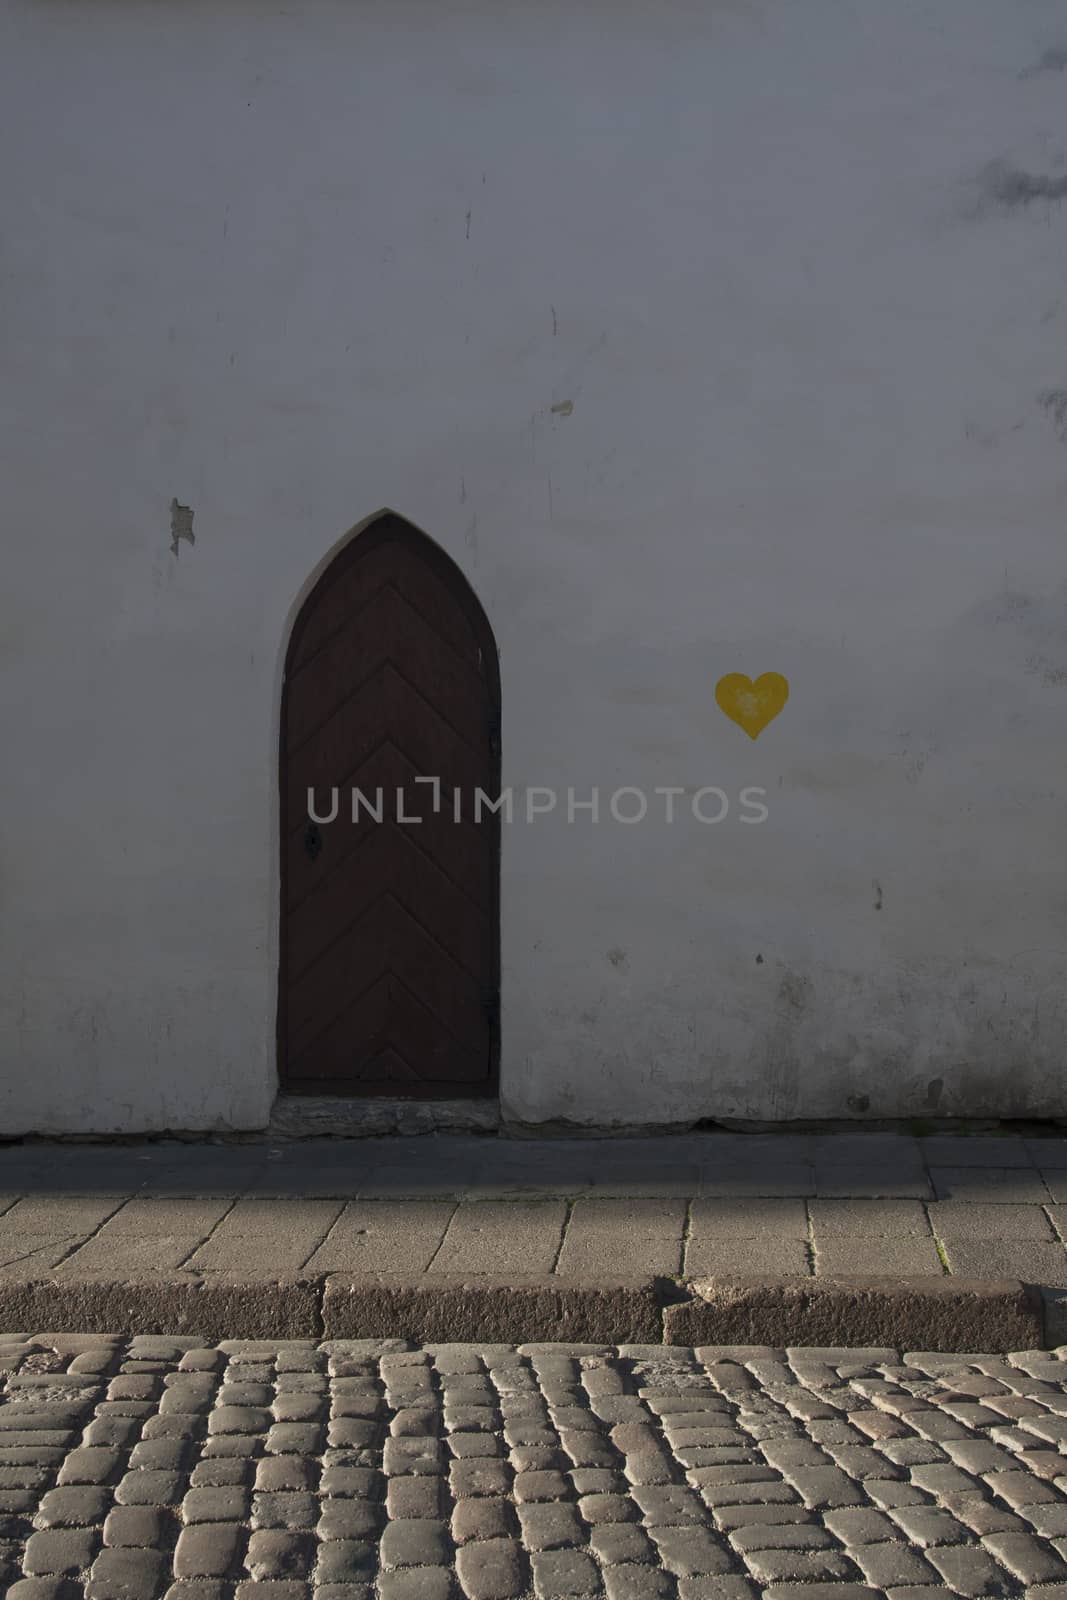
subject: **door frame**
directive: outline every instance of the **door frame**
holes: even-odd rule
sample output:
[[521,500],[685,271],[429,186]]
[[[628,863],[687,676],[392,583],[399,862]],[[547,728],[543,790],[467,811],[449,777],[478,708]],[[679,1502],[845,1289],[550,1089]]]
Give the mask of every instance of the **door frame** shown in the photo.
[[[353,561],[376,543],[401,532],[415,543],[420,557],[456,598],[474,632],[481,653],[492,723],[486,734],[490,741],[490,786],[499,799],[501,780],[501,692],[498,649],[489,619],[469,579],[457,562],[422,529],[391,509],[384,508],[356,526],[315,566],[290,611],[282,654],[275,762],[277,831],[273,843],[278,873],[278,953],[276,983],[275,1067],[276,1092],[289,1098],[308,1098],[284,1080],[286,979],[287,975],[286,854],[288,811],[286,788],[286,714],[290,659],[300,636],[302,623],[319,591],[349,553]],[[488,832],[490,859],[489,1005],[489,1071],[484,1083],[461,1099],[475,1101],[499,1097],[501,1029],[500,872],[501,842],[500,809],[481,819]],[[434,1095],[431,1085],[419,1084],[416,1092],[405,1094],[398,1084],[396,1100],[458,1098],[453,1090]],[[372,1104],[383,1097],[359,1095],[357,1083],[347,1090],[337,1089],[337,1096]]]

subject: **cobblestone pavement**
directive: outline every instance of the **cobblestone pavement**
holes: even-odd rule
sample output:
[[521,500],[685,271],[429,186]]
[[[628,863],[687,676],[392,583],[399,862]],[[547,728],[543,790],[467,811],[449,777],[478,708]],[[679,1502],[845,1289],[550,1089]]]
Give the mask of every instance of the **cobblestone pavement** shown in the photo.
[[264,1342],[7,1334],[0,1337],[0,1565],[10,1600],[371,1600],[556,1600],[603,1595],[618,1600],[919,1600],[932,1595],[1067,1597],[1067,1362],[1046,1353],[950,1356],[880,1350],[462,1345],[409,1346],[404,1342]]

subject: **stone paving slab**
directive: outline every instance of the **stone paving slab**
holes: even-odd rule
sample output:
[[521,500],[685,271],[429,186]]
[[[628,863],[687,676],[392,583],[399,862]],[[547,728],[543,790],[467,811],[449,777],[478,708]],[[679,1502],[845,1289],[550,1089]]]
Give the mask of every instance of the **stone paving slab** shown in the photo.
[[689,1242],[703,1244],[724,1240],[745,1240],[768,1236],[806,1241],[810,1238],[809,1208],[803,1199],[747,1198],[741,1199],[727,1196],[715,1199],[700,1198],[693,1201],[689,1211]]
[[1027,1281],[1055,1287],[1067,1287],[1067,1262],[1061,1242],[982,1240],[948,1241],[945,1246],[946,1258],[951,1273],[970,1277],[986,1275],[1016,1275]]
[[[272,1199],[238,1199],[188,1259],[187,1264],[192,1271],[247,1272],[251,1263],[281,1273],[298,1273],[324,1242],[341,1215],[342,1203],[338,1200],[288,1200],[282,1204]],[[76,1265],[76,1255],[70,1263]]]
[[930,1178],[938,1199],[947,1200],[990,1202],[1001,1204],[1043,1204],[1051,1194],[1041,1172],[1017,1167],[965,1167],[935,1167],[930,1169]]
[[452,1215],[429,1270],[444,1273],[552,1273],[559,1258],[568,1209],[562,1200],[524,1201],[485,1201],[458,1205]]
[[303,1265],[309,1273],[341,1271],[360,1275],[390,1272],[426,1273],[439,1250],[455,1208],[455,1202],[435,1200],[402,1202],[376,1201],[346,1203],[326,1237]]
[[811,1202],[808,1208],[813,1235],[827,1241],[843,1238],[850,1239],[932,1237],[931,1217],[935,1210],[942,1215],[949,1203],[928,1207],[915,1199],[875,1199],[860,1197],[819,1198]]
[[768,1234],[762,1237],[716,1239],[692,1238],[686,1243],[685,1260],[685,1274],[687,1278],[757,1272],[776,1276],[786,1275],[811,1276],[813,1259],[808,1241]]
[[[946,1264],[933,1237],[907,1237],[853,1235],[816,1239],[814,1245],[814,1266],[816,1275],[841,1276],[851,1274],[887,1275],[891,1273],[909,1277],[925,1275],[941,1276]],[[995,1265],[977,1262],[971,1257],[965,1262],[949,1255],[948,1264],[951,1271],[967,1277],[989,1275],[1010,1276],[1015,1269],[1021,1277],[1030,1277],[1020,1262],[1014,1268],[1001,1258]],[[1037,1281],[1053,1281],[1042,1276]]]
[[109,1213],[92,1235],[63,1256],[57,1265],[61,1271],[76,1257],[79,1272],[110,1271],[120,1260],[125,1271],[177,1271],[209,1237],[233,1204],[228,1199],[188,1200],[137,1197],[113,1204]]
[[635,1274],[673,1276],[682,1272],[687,1216],[686,1199],[628,1197],[624,1199],[578,1198],[567,1221],[555,1267],[560,1274],[595,1275],[609,1265],[612,1271]]
[[209,1340],[172,1334],[126,1339],[0,1332],[0,1585],[10,1600],[621,1600],[928,1600],[937,1595],[1059,1600],[1067,1593],[1066,1351],[946,1355],[886,1348],[413,1342],[402,1340]]

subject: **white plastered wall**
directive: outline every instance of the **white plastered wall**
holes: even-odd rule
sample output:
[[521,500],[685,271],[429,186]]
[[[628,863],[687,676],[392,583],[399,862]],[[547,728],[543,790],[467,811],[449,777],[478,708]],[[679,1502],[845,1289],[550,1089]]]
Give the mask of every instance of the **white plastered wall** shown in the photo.
[[[386,505],[426,530],[463,566],[501,646],[505,784],[558,787],[564,811],[504,829],[502,1102],[512,1117],[582,1121],[1066,1114],[1062,783],[1067,673],[1064,501],[1066,483],[1067,19],[1053,0],[906,0],[499,4],[117,4],[5,2],[0,107],[5,168],[3,501],[0,1131],[261,1127],[275,1093],[277,712],[285,633],[311,577],[351,527]],[[566,789],[722,787],[734,803],[722,824],[644,822],[566,821]],[[785,673],[790,704],[755,743],[722,716],[713,689],[724,672]],[[735,799],[745,785],[767,789],[768,821],[743,826]],[[196,542],[170,545],[170,500],[192,507]]]

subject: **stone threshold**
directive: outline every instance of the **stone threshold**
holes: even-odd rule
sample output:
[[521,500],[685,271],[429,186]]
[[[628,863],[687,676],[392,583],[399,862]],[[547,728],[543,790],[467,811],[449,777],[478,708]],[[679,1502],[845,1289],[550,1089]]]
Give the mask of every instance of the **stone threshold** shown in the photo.
[[1008,1279],[725,1277],[686,1282],[652,1277],[567,1278],[558,1275],[401,1277],[347,1275],[253,1277],[175,1272],[112,1277],[102,1274],[0,1277],[0,1327],[47,1327],[64,1332],[122,1334],[187,1334],[210,1338],[404,1338],[425,1341],[528,1343],[535,1340],[623,1344],[890,1347],[953,1353],[1061,1347],[1067,1340],[1067,1294]]
[[498,1103],[493,1099],[445,1100],[388,1099],[282,1095],[276,1099],[265,1134],[273,1139],[364,1138],[397,1135],[409,1136],[444,1132],[453,1133],[497,1134],[502,1129]]

